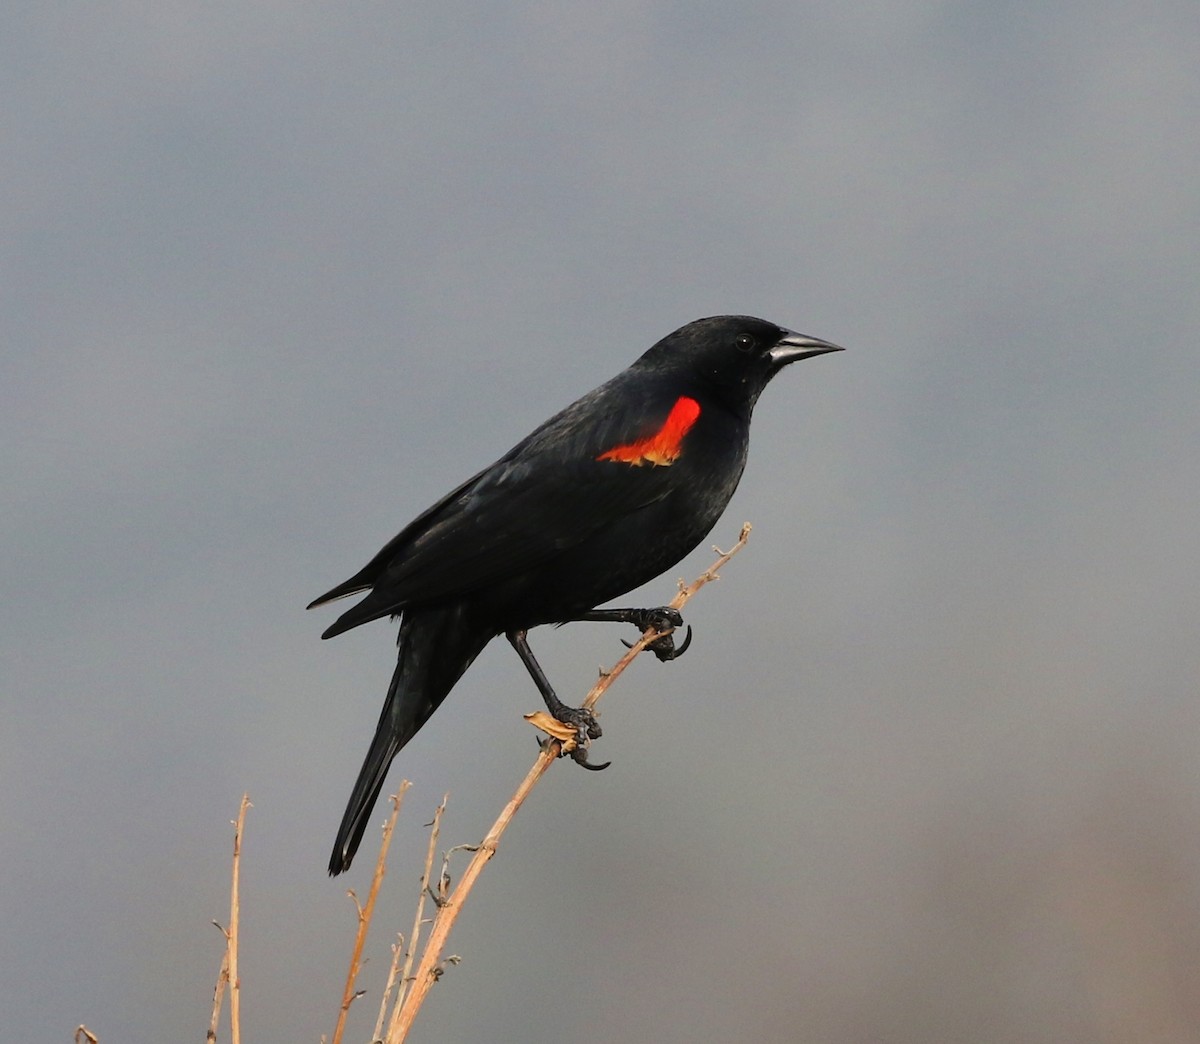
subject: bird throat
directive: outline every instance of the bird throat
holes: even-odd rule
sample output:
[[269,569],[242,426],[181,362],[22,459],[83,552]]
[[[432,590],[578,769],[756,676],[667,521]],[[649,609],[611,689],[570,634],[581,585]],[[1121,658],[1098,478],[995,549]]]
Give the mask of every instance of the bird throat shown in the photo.
[[649,435],[629,443],[614,447],[597,456],[597,461],[615,461],[638,467],[645,466],[669,466],[681,455],[683,439],[701,413],[699,402],[689,397],[684,396],[677,399],[665,420],[658,430]]

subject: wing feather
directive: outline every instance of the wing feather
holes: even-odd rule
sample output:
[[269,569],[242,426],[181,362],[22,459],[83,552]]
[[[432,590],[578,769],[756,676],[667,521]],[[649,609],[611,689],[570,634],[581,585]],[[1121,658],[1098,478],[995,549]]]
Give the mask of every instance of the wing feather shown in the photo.
[[598,459],[610,448],[645,438],[661,428],[671,413],[674,397],[631,405],[628,389],[613,388],[611,381],[549,420],[498,461],[474,475],[419,516],[387,544],[360,572],[315,601],[313,606],[370,588],[370,594],[338,619],[323,635],[327,638],[369,621],[400,612],[405,606],[455,598],[551,562],[556,554],[582,543],[621,516],[631,514],[670,493],[669,467],[637,467],[623,461]]

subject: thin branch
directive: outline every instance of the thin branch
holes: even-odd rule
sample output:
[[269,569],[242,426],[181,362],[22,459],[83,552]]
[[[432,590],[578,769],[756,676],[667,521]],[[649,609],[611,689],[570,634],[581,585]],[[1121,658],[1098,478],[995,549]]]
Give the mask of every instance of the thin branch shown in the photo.
[[240,1044],[240,981],[238,970],[240,903],[239,883],[241,846],[247,810],[252,805],[244,792],[235,828],[232,867],[230,922],[228,937],[228,974],[230,987],[231,1044]]
[[424,903],[429,892],[434,858],[440,833],[441,821],[447,805],[448,795],[444,795],[441,803],[435,811],[432,823],[424,870],[411,934],[405,953],[399,989],[388,1027],[386,1038],[380,1038],[378,1025],[375,1039],[394,1040],[399,1019],[412,983],[412,968],[417,950],[424,918]]
[[211,1044],[215,1044],[222,1001],[226,986],[231,984],[230,998],[231,1040],[236,1044],[240,1044],[240,985],[237,974],[238,931],[240,909],[239,876],[241,842],[244,830],[246,813],[251,804],[247,794],[243,794],[238,817],[235,823],[232,868],[230,928],[225,930],[216,920],[212,922],[224,936],[226,945],[214,990],[213,1006],[206,1040]]
[[[468,896],[483,868],[496,852],[499,840],[530,793],[562,751],[562,740],[549,739],[537,759],[482,841],[454,890],[441,902],[414,978],[402,1004],[394,1014],[385,1044],[401,1044],[406,1038],[431,986],[443,971],[442,950]],[[670,605],[679,610],[705,585],[718,577],[716,572],[746,545],[751,528],[747,522],[742,528],[738,540],[728,552],[719,552],[719,558],[690,585],[682,586]],[[641,651],[662,635],[652,628],[647,630],[610,671],[605,672],[584,700],[583,707],[592,708],[608,688]]]
[[373,1043],[383,1040],[382,1033],[387,1014],[389,1002],[399,974],[400,966],[405,950],[405,941],[403,933],[397,933],[397,942],[392,944],[391,949],[392,957],[385,986],[383,991],[378,1015],[371,1039]]
[[361,967],[363,950],[378,893],[386,872],[386,857],[405,793],[411,785],[410,781],[402,780],[397,793],[391,795],[392,811],[383,828],[380,848],[372,881],[365,906],[360,905],[353,891],[347,892],[355,902],[358,923],[355,941],[338,1018],[332,1038],[332,1044],[341,1044],[350,1007],[359,994],[354,987]]
[[209,1029],[205,1039],[211,1044],[215,1044],[217,1037],[217,1028],[224,991],[229,979],[228,933],[214,920],[212,923],[221,931],[226,940],[226,947],[223,953],[222,960],[214,990],[214,997]]

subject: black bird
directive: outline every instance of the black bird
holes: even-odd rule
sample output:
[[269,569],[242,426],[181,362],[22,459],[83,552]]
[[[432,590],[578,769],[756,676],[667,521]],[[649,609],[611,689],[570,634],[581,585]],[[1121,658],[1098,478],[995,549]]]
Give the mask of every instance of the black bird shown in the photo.
[[[682,623],[674,610],[594,609],[597,605],[642,585],[676,564],[712,530],[732,496],[745,466],[752,409],[768,381],[788,363],[842,349],[750,316],[718,316],[692,322],[659,341],[628,368],[549,419],[497,461],[466,481],[412,521],[360,571],[310,604],[310,608],[347,595],[370,591],[321,635],[327,639],[371,620],[399,616],[398,659],[376,732],[341,823],[328,870],[333,876],[349,868],[394,756],[418,732],[491,638],[505,633],[527,667],[554,717],[579,729],[581,744],[575,759],[586,765],[586,745],[601,732],[591,712],[566,707],[555,695],[526,642],[526,631],[538,625],[586,619],[619,621],[665,629]],[[664,659],[672,655],[669,638],[657,650]]]

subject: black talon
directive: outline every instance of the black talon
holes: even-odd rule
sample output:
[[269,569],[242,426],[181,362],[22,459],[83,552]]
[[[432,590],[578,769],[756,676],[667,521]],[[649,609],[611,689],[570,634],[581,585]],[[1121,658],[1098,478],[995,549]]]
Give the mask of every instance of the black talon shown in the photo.
[[[560,749],[557,757],[570,756],[575,763],[590,771],[601,771],[611,766],[611,761],[600,764],[593,764],[588,761],[588,751],[586,747],[578,745],[569,753]],[[538,738],[537,743],[540,751],[545,751],[551,743],[556,742],[552,736],[544,739]]]
[[673,633],[667,634],[649,644],[648,648],[655,653],[660,662],[665,662],[679,658],[689,648],[692,638],[692,630],[689,624],[687,633],[681,646],[675,647]]
[[692,628],[688,624],[685,638],[681,646],[675,650],[673,658],[677,659],[683,655],[687,650],[691,643],[693,635]]
[[587,749],[581,746],[577,746],[570,752],[570,756],[575,763],[586,769],[593,771],[602,771],[611,765],[611,761],[599,764],[593,764],[588,761],[588,753]]
[[[677,659],[682,656],[690,646],[693,634],[692,629],[688,624],[686,635],[682,645],[676,648],[674,642],[673,632],[662,635],[648,644],[646,648],[653,652],[661,662]],[[628,648],[633,648],[634,644],[622,639],[622,643]]]
[[[623,622],[631,623],[643,631],[650,629],[663,633],[647,644],[646,648],[650,649],[661,662],[678,658],[691,645],[692,633],[690,625],[682,645],[676,648],[674,643],[673,632],[684,625],[680,611],[668,606],[649,609],[629,609],[595,610],[580,617],[584,620]],[[622,644],[631,649],[635,643],[622,639]]]

